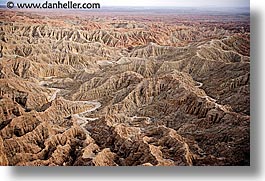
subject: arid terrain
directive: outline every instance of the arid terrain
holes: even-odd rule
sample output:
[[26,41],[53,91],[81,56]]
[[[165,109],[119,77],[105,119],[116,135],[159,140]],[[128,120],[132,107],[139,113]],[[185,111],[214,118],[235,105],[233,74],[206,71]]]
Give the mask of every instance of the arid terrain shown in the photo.
[[0,165],[36,166],[177,166],[250,165],[250,41],[249,14],[232,13],[214,14],[198,12],[193,13],[138,12],[107,11],[103,12],[70,12],[59,11],[51,13],[0,9]]

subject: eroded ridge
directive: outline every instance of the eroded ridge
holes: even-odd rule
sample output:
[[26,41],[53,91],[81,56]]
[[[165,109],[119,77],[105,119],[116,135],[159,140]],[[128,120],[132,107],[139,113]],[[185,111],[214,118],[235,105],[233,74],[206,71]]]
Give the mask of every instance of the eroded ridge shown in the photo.
[[[187,15],[159,15],[150,13],[139,15],[124,15],[108,12],[98,14],[79,12],[74,15],[71,12],[51,15],[43,12],[1,11],[0,10],[0,165],[40,165],[51,166],[55,165],[116,166],[136,166],[223,165],[250,165],[250,146],[250,49],[249,16],[229,15],[225,16]],[[209,22],[200,20],[209,18]]]

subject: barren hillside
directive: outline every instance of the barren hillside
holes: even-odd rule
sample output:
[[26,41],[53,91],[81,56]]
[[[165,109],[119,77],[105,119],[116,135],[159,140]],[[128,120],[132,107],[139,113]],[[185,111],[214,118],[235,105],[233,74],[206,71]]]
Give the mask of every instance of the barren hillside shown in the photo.
[[0,165],[43,165],[47,166],[58,165],[113,166],[131,166],[144,165],[148,166],[209,165],[250,165],[250,46],[249,17],[232,15],[226,16],[159,15],[151,14],[127,15],[109,12],[98,14],[80,12],[75,15],[61,12],[56,14],[0,10]]

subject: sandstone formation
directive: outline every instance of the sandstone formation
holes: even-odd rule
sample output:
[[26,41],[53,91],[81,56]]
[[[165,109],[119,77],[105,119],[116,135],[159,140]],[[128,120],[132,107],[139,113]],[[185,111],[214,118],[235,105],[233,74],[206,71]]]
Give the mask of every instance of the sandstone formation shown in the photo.
[[[0,10],[0,165],[55,166],[163,166],[250,165],[250,47],[249,16],[231,15],[224,16],[188,15],[166,15],[146,14],[129,16],[109,12],[98,14],[80,12],[75,14],[49,14],[42,12],[29,12]],[[210,21],[202,21],[206,18]]]

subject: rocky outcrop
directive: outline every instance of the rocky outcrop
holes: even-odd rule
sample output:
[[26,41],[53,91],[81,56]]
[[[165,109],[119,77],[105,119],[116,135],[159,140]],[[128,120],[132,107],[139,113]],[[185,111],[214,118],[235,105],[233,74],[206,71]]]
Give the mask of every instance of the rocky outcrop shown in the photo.
[[0,165],[35,166],[166,166],[250,165],[250,45],[249,18],[245,16],[226,15],[220,16],[201,14],[192,15],[158,14],[130,14],[124,15],[107,13],[92,15],[86,12],[71,14],[73,12],[48,14],[44,12],[0,11]]

